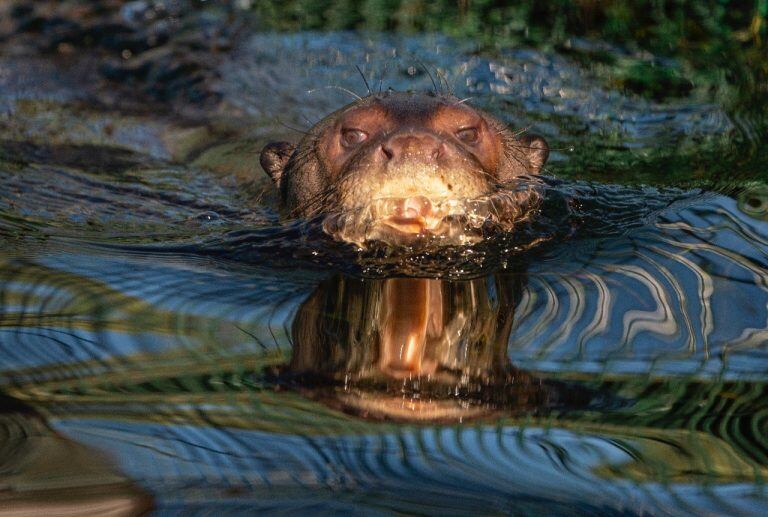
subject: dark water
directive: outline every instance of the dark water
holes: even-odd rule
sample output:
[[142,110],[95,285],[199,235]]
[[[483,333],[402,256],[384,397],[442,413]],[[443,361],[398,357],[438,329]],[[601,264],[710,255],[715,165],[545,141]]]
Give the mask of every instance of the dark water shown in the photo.
[[[67,507],[201,513],[272,511],[564,514],[764,514],[768,508],[768,187],[754,164],[759,143],[763,119],[718,97],[654,101],[613,90],[566,53],[518,48],[493,56],[475,52],[468,43],[439,36],[388,36],[341,33],[254,34],[218,59],[217,110],[197,108],[193,115],[91,102],[101,94],[82,85],[88,64],[5,55],[0,61],[0,388],[0,503],[12,508]],[[394,89],[430,88],[431,80],[416,61],[447,75],[455,91],[519,128],[531,125],[556,148],[543,180],[544,203],[538,216],[519,230],[472,246],[433,250],[358,249],[327,238],[316,221],[283,221],[256,160],[265,140],[298,136],[283,125],[304,127],[347,101],[334,85],[363,91],[356,64]],[[404,376],[386,359],[388,337],[417,328],[416,359],[431,374],[421,378]],[[429,300],[425,314],[407,311],[413,299]],[[578,170],[588,150],[596,166]]]

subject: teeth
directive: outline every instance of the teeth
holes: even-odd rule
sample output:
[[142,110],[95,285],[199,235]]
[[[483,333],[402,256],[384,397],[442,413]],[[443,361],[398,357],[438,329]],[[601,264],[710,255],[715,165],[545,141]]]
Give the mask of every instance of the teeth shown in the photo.
[[403,202],[402,212],[405,217],[419,217],[428,215],[432,209],[432,205],[428,198],[421,196],[416,196],[405,199]]
[[464,244],[481,240],[488,225],[503,230],[510,230],[518,223],[528,218],[532,210],[539,204],[540,196],[536,190],[529,188],[516,191],[501,191],[489,196],[473,199],[429,199],[424,196],[413,196],[406,198],[386,198],[376,199],[364,207],[356,210],[327,216],[323,223],[324,230],[336,239],[361,245],[368,241],[376,240],[396,244],[408,243],[418,237],[438,238],[441,244]]

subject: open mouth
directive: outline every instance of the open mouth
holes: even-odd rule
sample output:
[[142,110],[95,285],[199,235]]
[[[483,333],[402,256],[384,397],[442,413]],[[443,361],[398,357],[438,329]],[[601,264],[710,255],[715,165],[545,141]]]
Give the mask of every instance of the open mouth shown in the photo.
[[453,212],[447,201],[439,201],[434,204],[425,196],[414,196],[400,199],[396,198],[386,199],[378,206],[376,212],[385,214],[389,212],[391,215],[385,216],[380,220],[380,224],[394,231],[404,234],[418,235],[435,232],[441,222]]
[[418,243],[435,243],[443,245],[460,245],[476,243],[495,231],[510,231],[517,224],[529,218],[540,203],[540,196],[537,190],[531,186],[514,190],[500,190],[490,195],[472,199],[435,198],[419,195],[402,198],[391,197],[375,199],[359,209],[328,215],[323,222],[323,230],[336,239],[362,246],[367,242],[378,241],[396,245],[412,245]]

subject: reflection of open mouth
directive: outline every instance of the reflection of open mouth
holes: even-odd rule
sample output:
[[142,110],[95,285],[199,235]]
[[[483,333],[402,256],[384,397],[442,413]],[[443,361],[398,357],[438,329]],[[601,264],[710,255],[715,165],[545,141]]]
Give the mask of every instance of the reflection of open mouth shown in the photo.
[[336,239],[361,245],[371,241],[380,241],[395,245],[412,244],[419,241],[434,242],[445,245],[460,245],[478,242],[493,231],[509,231],[517,224],[527,219],[539,203],[541,197],[533,187],[516,190],[502,190],[487,196],[471,199],[440,198],[432,199],[422,195],[399,198],[392,197],[375,199],[361,208],[327,216],[323,223],[324,230]]

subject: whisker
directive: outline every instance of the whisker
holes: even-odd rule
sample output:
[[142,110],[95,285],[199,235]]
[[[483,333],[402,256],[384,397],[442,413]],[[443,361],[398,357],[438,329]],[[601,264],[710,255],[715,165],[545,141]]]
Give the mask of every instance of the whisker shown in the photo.
[[322,89],[337,89],[346,93],[352,96],[358,100],[362,100],[362,97],[350,90],[346,88],[340,86],[334,85],[331,85],[313,89],[307,91],[308,95],[318,91]]
[[[308,217],[312,217],[320,213],[319,208],[322,208],[322,204],[337,192],[337,186],[335,183],[330,185],[305,202],[301,209],[307,212]],[[294,215],[298,215],[295,212]]]
[[[542,149],[539,147],[526,145],[514,143],[510,143],[509,145],[515,148],[520,149]],[[567,151],[572,149],[572,145],[568,147],[548,147],[548,151]]]
[[310,133],[308,132],[310,131],[296,128],[285,123],[279,118],[279,117],[275,116],[271,118],[280,125],[288,129],[305,135]]
[[512,136],[515,137],[517,137],[527,132],[532,126],[530,125],[528,126],[512,132]]
[[[436,73],[442,85],[443,84],[444,84],[448,94],[453,95],[453,90],[447,79],[443,73],[441,72],[439,68],[436,68]],[[442,86],[441,87],[441,92],[442,90]]]
[[380,95],[382,92],[383,85],[383,81],[384,79],[389,66],[392,62],[394,59],[394,57],[391,57],[388,61],[384,62],[379,82],[378,94]]
[[508,152],[510,148],[516,148],[515,144],[511,142],[507,142],[504,150],[506,156],[516,161],[520,165],[522,166],[524,170],[529,171],[529,164],[524,163],[520,158],[513,153]]
[[[516,138],[525,133],[533,126],[530,125],[528,126],[511,132],[511,137]],[[524,145],[520,143],[516,142],[510,142],[509,145],[516,148],[523,149],[539,149],[539,147]],[[560,151],[571,150],[572,147],[560,147],[556,148],[552,147],[548,147],[549,151]],[[509,130],[509,126],[505,126],[505,127],[498,131],[497,130],[497,134],[502,134],[508,130]]]
[[369,96],[370,95],[372,94],[371,89],[369,84],[363,72],[359,66],[355,64],[355,66],[361,77],[366,87]]
[[438,89],[435,81],[433,76],[429,70],[426,66],[421,60],[417,59],[417,63],[422,67],[429,77],[432,83],[434,92],[436,94],[440,93]]

